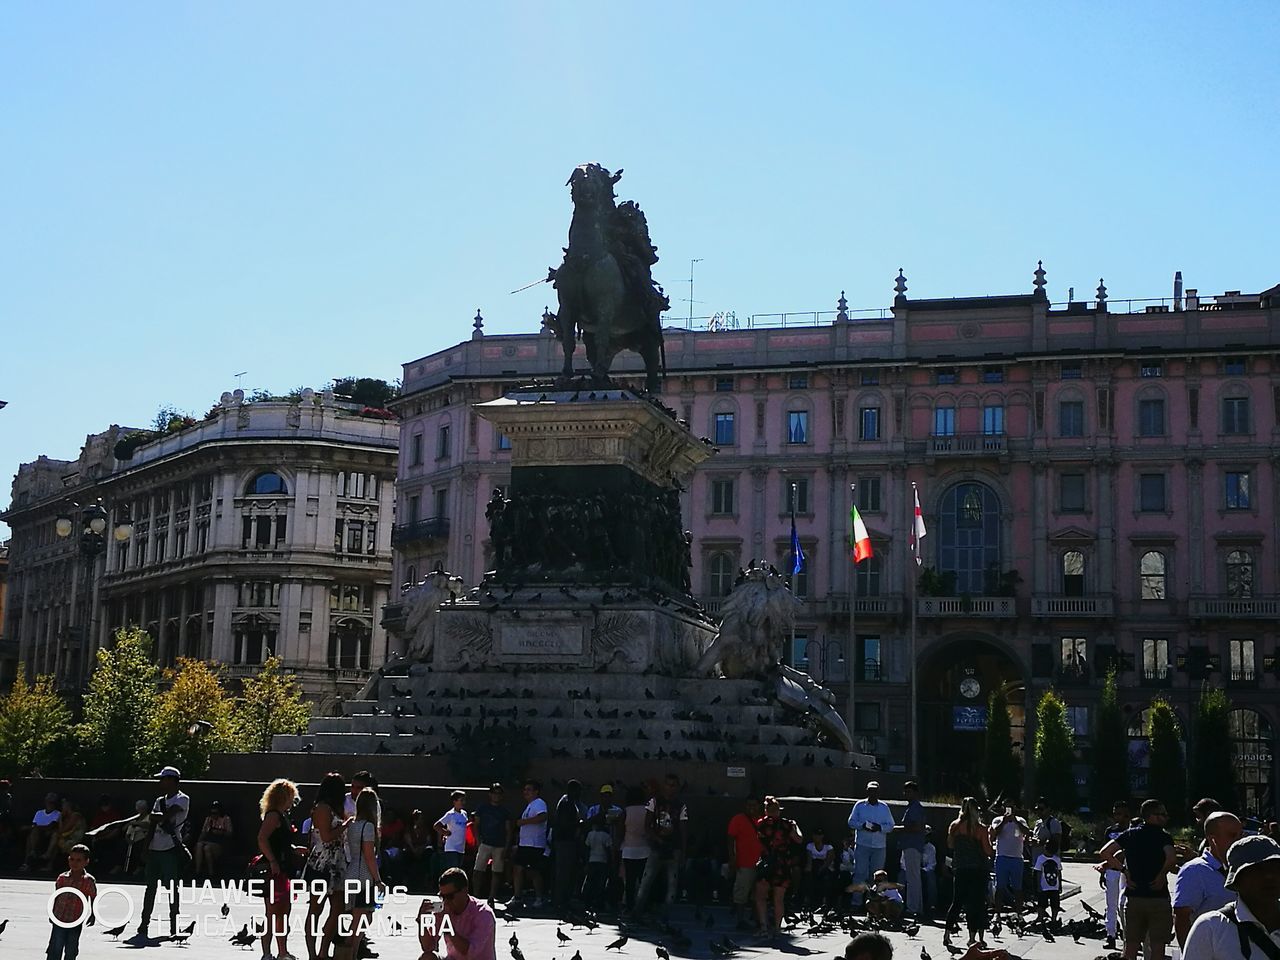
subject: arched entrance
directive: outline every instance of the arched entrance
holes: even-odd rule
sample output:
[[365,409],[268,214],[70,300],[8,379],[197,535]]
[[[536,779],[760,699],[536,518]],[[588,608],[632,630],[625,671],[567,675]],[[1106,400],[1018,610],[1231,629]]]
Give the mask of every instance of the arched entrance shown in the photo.
[[919,697],[919,746],[922,769],[917,774],[929,790],[961,796],[978,793],[981,784],[988,702],[991,693],[1003,693],[1009,706],[1014,748],[1021,754],[1025,727],[1026,681],[1018,662],[993,639],[979,635],[959,635],[945,639],[926,654],[920,666]]

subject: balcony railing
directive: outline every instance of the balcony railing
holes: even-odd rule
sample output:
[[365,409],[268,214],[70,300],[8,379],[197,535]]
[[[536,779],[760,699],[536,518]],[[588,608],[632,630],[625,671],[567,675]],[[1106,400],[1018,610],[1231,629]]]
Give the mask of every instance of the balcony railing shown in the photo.
[[1007,437],[1002,434],[972,434],[968,435],[936,435],[929,438],[927,449],[930,455],[946,457],[1003,456],[1007,451]]
[[[902,615],[904,607],[902,595],[882,595],[880,596],[858,596],[855,601],[855,613],[857,617],[872,616],[890,617]],[[849,597],[843,594],[833,594],[824,599],[825,611],[828,615],[847,618],[849,613]]]
[[1078,596],[1072,597],[1040,595],[1032,597],[1032,616],[1039,618],[1057,617],[1062,618],[1077,618],[1110,617],[1114,616],[1114,605],[1112,596]]
[[968,597],[917,597],[917,614],[922,617],[981,617],[1014,619],[1017,615],[1016,597],[1009,597],[966,596]]
[[392,531],[392,545],[397,546],[413,542],[422,542],[447,538],[449,534],[450,523],[449,518],[441,516],[429,518],[395,526]]
[[1202,619],[1220,618],[1269,619],[1280,617],[1280,598],[1272,597],[1238,598],[1218,597],[1190,598],[1189,609],[1191,617]]

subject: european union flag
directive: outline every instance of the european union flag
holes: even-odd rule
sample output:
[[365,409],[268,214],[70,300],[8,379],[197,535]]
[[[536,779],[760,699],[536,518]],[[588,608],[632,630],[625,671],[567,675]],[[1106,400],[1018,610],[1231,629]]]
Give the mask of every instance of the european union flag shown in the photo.
[[793,576],[803,571],[804,567],[805,556],[800,543],[795,524],[795,518],[794,511],[792,511],[791,518],[791,545],[793,556],[793,565],[792,574]]

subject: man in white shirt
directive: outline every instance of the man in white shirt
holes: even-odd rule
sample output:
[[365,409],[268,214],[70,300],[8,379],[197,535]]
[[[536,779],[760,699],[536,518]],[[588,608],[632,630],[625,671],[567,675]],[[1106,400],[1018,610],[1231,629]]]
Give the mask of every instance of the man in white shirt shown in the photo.
[[[148,928],[153,911],[158,888],[162,884],[168,886],[181,880],[190,862],[190,853],[186,850],[182,832],[190,810],[190,797],[180,790],[180,771],[172,766],[166,766],[156,774],[162,792],[151,805],[149,816],[151,832],[147,847],[145,872],[146,886],[138,931],[130,942],[144,944],[149,941]],[[176,935],[179,897],[170,894],[170,936]]]
[[[848,820],[848,827],[855,832],[854,867],[853,880],[855,884],[869,884],[875,872],[884,869],[888,835],[894,830],[896,823],[888,806],[879,800],[879,785],[877,781],[867,783],[867,798],[855,802]],[[861,894],[854,892],[852,902],[856,906],[861,904]]]
[[1237,895],[1237,902],[1220,910],[1206,913],[1196,920],[1187,937],[1183,954],[1189,960],[1267,960],[1280,954],[1280,844],[1266,836],[1258,835],[1243,838],[1232,845],[1226,856],[1228,871],[1224,887]]
[[1227,851],[1242,836],[1243,828],[1241,821],[1231,813],[1221,811],[1209,814],[1204,823],[1206,849],[1201,855],[1185,862],[1173,879],[1172,898],[1175,934],[1180,947],[1184,947],[1193,922],[1202,914],[1221,909],[1236,898],[1225,888],[1226,871],[1225,860]]
[[516,856],[513,872],[513,886],[515,899],[519,900],[522,896],[525,884],[525,874],[529,874],[534,890],[534,907],[542,907],[543,875],[541,871],[545,858],[549,813],[547,805],[540,795],[540,782],[530,779],[523,784],[522,795],[526,805],[520,817],[516,822],[518,833]]
[[24,872],[31,869],[37,858],[51,849],[53,837],[61,816],[59,796],[55,793],[48,793],[44,800],[44,806],[35,812],[30,826],[26,851],[26,858],[21,867]]

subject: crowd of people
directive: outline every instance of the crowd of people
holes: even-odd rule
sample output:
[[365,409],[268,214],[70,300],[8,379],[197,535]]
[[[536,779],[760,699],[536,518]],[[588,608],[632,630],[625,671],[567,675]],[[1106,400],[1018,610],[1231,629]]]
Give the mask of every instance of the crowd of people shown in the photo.
[[[379,797],[377,780],[367,772],[325,775],[312,796],[303,798],[293,781],[277,779],[266,788],[259,804],[255,860],[227,856],[234,830],[230,817],[216,800],[207,805],[198,831],[190,830],[192,799],[181,789],[180,771],[167,766],[156,774],[159,794],[122,819],[105,797],[87,820],[73,803],[50,793],[23,832],[9,838],[24,871],[65,865],[57,884],[75,886],[91,898],[91,857],[97,871],[138,875],[147,884],[134,940],[146,943],[158,890],[169,882],[205,877],[240,859],[232,875],[261,880],[265,922],[261,940],[263,955],[290,960],[289,919],[294,908],[306,911],[302,926],[308,958],[362,956],[362,925],[377,906],[379,891],[393,885],[465,892],[469,902],[511,901],[526,910],[565,918],[580,909],[638,924],[680,899],[730,909],[739,928],[776,937],[788,915],[798,909],[864,912],[883,924],[939,920],[949,947],[964,920],[970,946],[982,949],[1002,914],[1022,918],[1029,909],[1049,924],[1057,925],[1063,886],[1063,853],[1071,848],[1071,828],[1042,800],[1028,814],[1012,800],[989,805],[966,797],[952,822],[936,830],[928,823],[916,784],[904,784],[904,805],[896,819],[874,780],[847,816],[848,835],[830,840],[822,826],[801,826],[775,797],[748,798],[723,829],[701,823],[693,832],[680,781],[675,775],[624,790],[602,783],[591,793],[572,779],[554,800],[531,778],[521,785],[519,802],[509,803],[502,783],[474,804],[463,790],[454,790],[444,811],[413,810],[406,822]],[[1271,920],[1280,883],[1280,843],[1261,832],[1246,836],[1243,822],[1210,799],[1192,809],[1201,839],[1198,849],[1180,848],[1166,830],[1167,811],[1158,800],[1146,800],[1132,821],[1127,803],[1119,800],[1102,835],[1096,868],[1104,892],[1106,948],[1123,936],[1125,960],[1162,958],[1172,938],[1189,956],[1249,956],[1253,929],[1276,930]],[[308,881],[307,903],[294,903],[289,883],[294,878]],[[176,933],[177,901],[170,901],[170,937]]]

